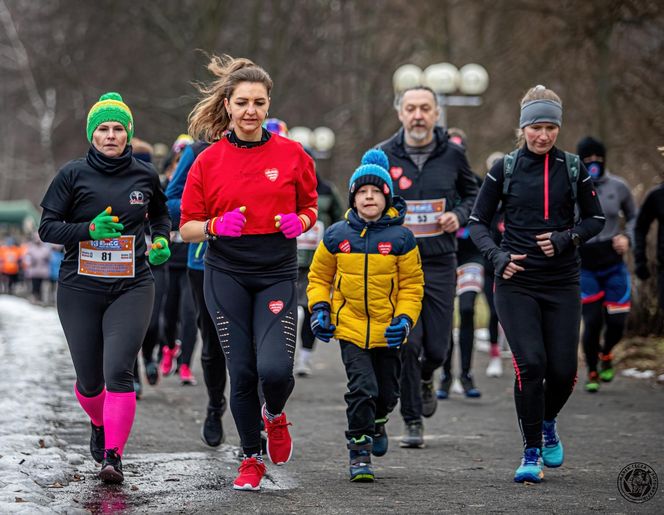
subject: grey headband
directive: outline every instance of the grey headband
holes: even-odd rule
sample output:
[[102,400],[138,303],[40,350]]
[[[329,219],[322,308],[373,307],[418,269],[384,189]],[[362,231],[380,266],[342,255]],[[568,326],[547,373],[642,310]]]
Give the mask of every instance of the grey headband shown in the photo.
[[551,123],[560,127],[562,124],[562,108],[561,104],[552,100],[545,99],[529,101],[521,107],[520,122],[519,126],[522,129],[527,126],[537,123]]

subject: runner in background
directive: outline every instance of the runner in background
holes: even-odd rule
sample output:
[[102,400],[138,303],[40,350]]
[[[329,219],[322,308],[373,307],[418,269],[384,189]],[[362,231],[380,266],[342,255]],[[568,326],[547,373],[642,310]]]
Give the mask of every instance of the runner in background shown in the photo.
[[[495,273],[492,262],[484,258],[484,294],[490,311],[489,324],[489,343],[490,341],[489,353],[490,357],[486,372],[487,377],[501,377],[503,373],[503,368],[501,354],[501,343],[505,351],[509,351],[505,345],[504,333],[499,325],[499,319],[495,308],[494,295],[494,281]],[[501,207],[499,207],[495,215],[491,225],[490,233],[496,245],[500,246],[504,229],[504,219]],[[487,157],[486,166],[487,174],[496,162],[501,161],[504,157],[504,153],[500,152],[494,152]]]
[[[519,426],[523,439],[523,458],[513,477],[516,482],[541,482],[543,475],[541,463],[549,467],[560,467],[564,458],[563,447],[557,432],[557,416],[571,395],[576,379],[581,304],[579,279],[580,271],[577,247],[600,232],[604,224],[604,216],[590,177],[577,156],[563,152],[554,146],[562,123],[562,102],[554,92],[539,85],[530,89],[521,101],[519,149],[494,165],[486,177],[470,217],[471,237],[484,256],[493,263],[496,275],[495,301],[500,320],[513,353],[515,373],[514,394]],[[504,214],[505,231],[499,248],[489,230],[501,200]],[[575,209],[578,205],[580,222],[576,223]]]
[[[208,242],[202,242],[188,244],[187,255],[187,273],[196,312],[196,320],[202,341],[201,362],[208,398],[205,419],[201,428],[201,439],[209,446],[216,447],[222,444],[225,437],[222,420],[227,404],[224,393],[226,385],[226,364],[214,323],[207,310],[204,297],[204,260]],[[166,190],[167,203],[173,224],[176,228],[180,224],[181,198],[188,174],[195,160],[210,144],[199,140],[185,147]]]
[[603,143],[591,137],[585,137],[577,143],[577,153],[584,163],[591,177],[606,218],[606,224],[600,233],[580,247],[581,265],[581,288],[584,328],[582,339],[588,374],[585,386],[587,392],[594,393],[599,390],[599,381],[608,382],[613,380],[614,374],[612,350],[622,337],[631,305],[631,280],[623,256],[628,253],[634,239],[633,229],[636,219],[636,207],[629,187],[623,179],[610,173],[606,167],[606,149]]
[[[153,264],[164,263],[170,255],[168,238],[170,221],[157,173],[152,166],[133,158],[130,142],[134,131],[133,115],[118,93],[106,93],[90,109],[87,119],[87,137],[91,144],[86,156],[66,163],[51,183],[41,203],[43,210],[39,233],[43,241],[65,245],[65,257],[60,270],[57,306],[76,373],[75,394],[91,422],[90,450],[94,459],[102,464],[100,476],[104,482],[119,483],[124,480],[121,458],[133,424],[136,402],[133,380],[133,368],[147,328],[154,299],[154,283],[147,261]],[[152,245],[149,251],[146,245],[144,227],[147,216],[152,230]]]
[[[315,224],[317,216],[316,176],[313,162],[300,144],[263,129],[269,106],[272,81],[265,71],[250,60],[214,56],[207,67],[216,77],[212,84],[199,88],[204,96],[191,113],[189,131],[191,135],[213,143],[196,159],[188,175],[182,198],[180,231],[184,240],[193,243],[208,240],[204,285],[206,305],[215,323],[230,375],[230,404],[241,441],[244,457],[233,487],[242,490],[258,490],[266,469],[261,452],[261,417],[267,431],[267,453],[273,463],[282,464],[290,460],[293,448],[284,407],[294,387],[293,369],[297,324],[297,237]],[[259,379],[266,402],[261,406],[258,393]]]
[[[470,398],[477,398],[481,396],[481,392],[476,388],[471,374],[472,358],[475,335],[475,304],[478,294],[483,291],[484,275],[483,258],[471,240],[468,229],[464,226],[459,228],[456,233],[457,243],[457,283],[456,292],[459,317],[458,345],[461,371],[458,378],[463,392]],[[438,400],[448,398],[453,382],[452,369],[452,361],[454,345],[454,338],[452,333],[447,354],[442,366],[440,385],[436,392]],[[458,128],[452,127],[448,129],[449,141],[467,151],[467,137],[464,131]],[[481,179],[473,173],[478,187],[481,186]]]
[[438,403],[434,387],[434,372],[443,362],[447,353],[452,328],[456,279],[456,231],[466,223],[477,194],[477,185],[463,150],[458,146],[450,143],[446,130],[436,126],[440,111],[436,94],[427,87],[416,87],[403,92],[396,106],[402,128],[388,140],[378,145],[388,155],[390,167],[389,171],[394,184],[394,193],[406,199],[407,209],[405,225],[412,230],[417,239],[425,278],[424,295],[420,321],[401,350],[403,362],[401,381],[401,413],[406,426],[401,446],[417,448],[424,445],[422,418],[434,415]]

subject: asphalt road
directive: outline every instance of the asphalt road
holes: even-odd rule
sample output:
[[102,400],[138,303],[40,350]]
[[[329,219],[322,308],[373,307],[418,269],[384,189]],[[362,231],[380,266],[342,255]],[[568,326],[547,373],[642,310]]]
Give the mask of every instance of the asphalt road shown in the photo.
[[[387,425],[391,449],[384,458],[374,458],[377,480],[374,484],[353,484],[348,481],[344,402],[345,378],[336,343],[320,345],[315,354],[315,376],[297,380],[295,390],[286,407],[296,448],[290,463],[280,467],[269,464],[261,493],[233,491],[231,487],[237,468],[237,437],[230,413],[225,413],[226,444],[214,450],[203,444],[198,433],[205,414],[206,395],[202,386],[182,387],[174,376],[163,379],[156,387],[145,386],[131,437],[125,452],[125,483],[120,486],[103,486],[96,477],[98,467],[90,458],[77,468],[81,479],[53,492],[58,502],[98,513],[433,513],[591,513],[664,513],[664,485],[650,501],[639,504],[626,501],[616,486],[621,469],[634,462],[645,462],[664,480],[664,388],[649,381],[619,377],[594,396],[582,390],[583,372],[577,389],[559,418],[559,431],[566,450],[566,462],[560,469],[545,469],[544,482],[538,485],[515,484],[511,478],[520,459],[521,442],[512,399],[512,372],[507,359],[503,360],[507,373],[500,379],[485,378],[486,353],[475,354],[476,382],[483,395],[478,399],[468,399],[458,394],[440,402],[436,415],[425,421],[426,449],[400,449],[397,443],[403,427],[397,410]],[[86,449],[89,429],[81,412],[76,422],[63,425],[58,435],[71,449],[89,456]],[[79,409],[72,396],[59,407],[67,420]],[[202,380],[199,364],[194,365],[194,373]],[[70,377],[63,381],[63,388],[70,388]]]

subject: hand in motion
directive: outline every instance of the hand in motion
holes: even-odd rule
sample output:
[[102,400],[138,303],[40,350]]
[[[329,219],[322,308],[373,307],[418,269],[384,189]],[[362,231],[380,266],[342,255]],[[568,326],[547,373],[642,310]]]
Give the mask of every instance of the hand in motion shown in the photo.
[[551,242],[552,232],[541,234],[536,235],[537,243],[540,248],[547,257],[551,257],[555,255],[555,250],[552,240]]
[[275,225],[284,235],[288,239],[295,238],[302,234],[304,228],[302,222],[296,213],[289,213],[287,214],[279,214],[275,216]]
[[331,338],[333,338],[336,327],[332,324],[331,324],[329,304],[322,302],[314,305],[312,311],[311,321],[310,323],[312,331],[315,337],[324,342],[329,342]]
[[93,219],[89,225],[89,234],[93,240],[97,240],[115,238],[121,236],[121,232],[124,228],[123,224],[119,223],[119,217],[111,215],[112,208],[110,205]]
[[520,272],[526,270],[521,266],[516,263],[517,262],[523,260],[528,256],[525,254],[520,255],[510,254],[510,261],[504,270],[502,275],[503,279],[508,279],[512,277],[515,273]]
[[171,254],[169,247],[169,243],[167,239],[162,236],[158,236],[153,242],[150,250],[148,256],[149,263],[152,265],[160,265],[166,262],[170,258]]
[[448,233],[452,233],[457,231],[460,226],[458,216],[453,212],[445,212],[438,218],[438,222],[444,232]]
[[237,237],[241,236],[242,230],[246,222],[246,218],[243,213],[246,211],[245,205],[223,214],[223,216],[214,218],[210,221],[209,230],[214,236]]
[[612,238],[612,246],[618,255],[623,255],[627,253],[629,249],[629,240],[626,236],[622,234],[618,234]]
[[388,347],[393,348],[399,348],[404,343],[410,332],[411,328],[411,323],[409,319],[406,315],[400,315],[394,318],[393,318],[390,324],[385,331],[384,335],[387,340]]

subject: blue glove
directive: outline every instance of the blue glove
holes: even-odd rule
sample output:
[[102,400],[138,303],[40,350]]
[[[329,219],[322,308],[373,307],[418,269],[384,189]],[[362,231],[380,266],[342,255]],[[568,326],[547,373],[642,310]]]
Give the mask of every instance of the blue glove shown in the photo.
[[331,324],[330,313],[330,307],[328,303],[322,302],[314,305],[312,310],[311,321],[311,329],[315,337],[324,342],[329,342],[332,337],[333,339],[335,328],[337,327]]
[[394,318],[393,318],[390,324],[385,331],[384,335],[387,340],[388,347],[393,348],[397,348],[404,343],[410,332],[412,323],[407,315],[400,315]]

